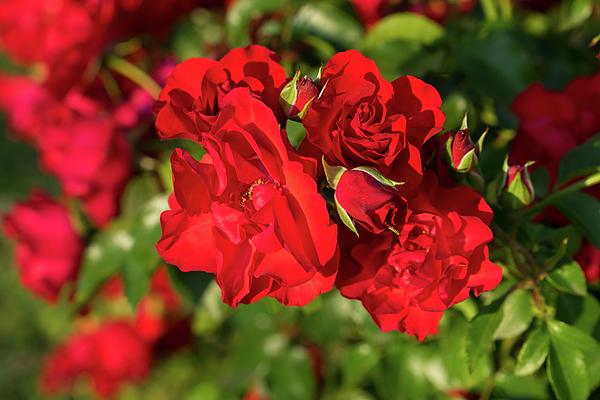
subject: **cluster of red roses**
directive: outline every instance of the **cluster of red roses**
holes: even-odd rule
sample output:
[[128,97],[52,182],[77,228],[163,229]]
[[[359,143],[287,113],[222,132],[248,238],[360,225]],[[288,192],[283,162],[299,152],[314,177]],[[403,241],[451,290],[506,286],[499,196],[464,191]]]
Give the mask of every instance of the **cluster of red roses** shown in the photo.
[[[382,77],[375,63],[353,50],[333,56],[323,70],[318,91],[305,78],[288,81],[276,55],[266,48],[254,45],[230,51],[220,62],[204,59],[188,59],[176,67],[154,107],[157,114],[156,127],[161,139],[186,138],[200,143],[207,153],[200,162],[181,149],[171,155],[174,189],[170,202],[171,210],[161,214],[163,234],[156,247],[164,259],[184,271],[199,270],[214,273],[224,301],[232,307],[270,296],[287,305],[302,306],[336,285],[345,297],[360,300],[383,331],[400,330],[423,340],[427,334],[435,334],[444,310],[470,296],[494,288],[502,278],[501,268],[489,261],[487,245],[494,237],[488,226],[493,214],[481,195],[466,186],[444,189],[432,171],[423,169],[420,151],[424,142],[441,131],[444,120],[439,93],[431,86],[409,75],[389,82]],[[285,129],[280,129],[285,119],[277,98],[288,83],[284,110],[301,110],[307,135],[297,151],[290,145]],[[322,193],[335,188],[333,199],[340,218],[357,233],[333,221]]]

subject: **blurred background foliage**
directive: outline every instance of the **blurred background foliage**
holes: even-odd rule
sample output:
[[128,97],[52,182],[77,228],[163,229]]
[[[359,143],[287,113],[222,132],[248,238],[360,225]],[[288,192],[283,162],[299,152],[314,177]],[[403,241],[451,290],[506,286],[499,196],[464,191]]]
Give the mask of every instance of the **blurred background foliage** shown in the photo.
[[[511,286],[510,280],[481,300],[472,298],[451,308],[443,317],[438,335],[423,342],[397,332],[382,333],[359,302],[344,300],[337,290],[321,296],[302,309],[282,306],[270,297],[234,310],[222,304],[219,289],[207,273],[183,273],[169,265],[169,274],[193,314],[192,327],[196,339],[191,347],[157,360],[146,383],[127,386],[117,397],[124,400],[198,400],[241,399],[248,387],[258,388],[275,400],[330,400],[491,398],[500,399],[550,399],[555,396],[544,373],[516,375],[517,357],[524,339],[509,330],[525,331],[535,316],[523,291],[514,291],[498,321],[507,327],[496,332],[496,348],[470,369],[465,351],[469,321]],[[488,181],[499,171],[518,122],[510,107],[515,96],[536,80],[552,90],[561,90],[573,78],[598,71],[597,50],[588,46],[600,31],[599,0],[564,0],[541,12],[522,7],[519,1],[480,0],[470,14],[452,14],[441,24],[416,13],[391,13],[367,32],[346,0],[237,0],[225,11],[198,8],[174,26],[168,45],[179,61],[192,57],[220,58],[230,48],[256,43],[269,47],[281,56],[289,77],[300,66],[304,75],[315,76],[319,65],[338,52],[354,48],[375,61],[388,81],[409,73],[433,85],[442,95],[446,129],[458,129],[467,109],[474,139],[490,126],[481,167]],[[12,245],[1,236],[0,281],[0,398],[38,400],[37,379],[45,356],[70,333],[72,309],[63,301],[55,307],[33,298],[18,283],[16,267],[12,264]],[[156,183],[156,174],[142,175],[132,181],[123,200],[122,225],[114,224],[103,234],[107,237],[127,228],[143,251],[123,255],[100,236],[93,239],[104,248],[106,257],[82,268],[92,270],[79,285],[76,301],[84,305],[101,283],[114,272],[122,272],[128,301],[134,306],[147,290],[151,274],[159,261],[157,254],[149,251],[160,236],[159,218],[151,229],[135,228],[146,212],[158,215],[166,200]],[[54,179],[38,171],[35,151],[28,145],[10,140],[0,119],[0,211],[7,211],[13,201],[25,198],[34,185],[57,195],[60,188]],[[580,293],[561,296],[556,311],[557,319],[572,324],[598,340],[600,336],[600,305],[595,291]],[[155,142],[165,156],[156,170],[167,189],[170,179],[168,155],[171,148],[193,144]],[[301,123],[287,123],[292,143],[298,144],[304,135]],[[556,242],[579,234],[565,230],[540,233]],[[84,383],[73,397],[55,397],[59,399],[93,399]],[[522,327],[507,319],[515,314],[528,325]],[[2,70],[15,69],[2,57]],[[132,305],[121,303],[122,313],[129,313]],[[591,398],[600,398],[597,389]]]

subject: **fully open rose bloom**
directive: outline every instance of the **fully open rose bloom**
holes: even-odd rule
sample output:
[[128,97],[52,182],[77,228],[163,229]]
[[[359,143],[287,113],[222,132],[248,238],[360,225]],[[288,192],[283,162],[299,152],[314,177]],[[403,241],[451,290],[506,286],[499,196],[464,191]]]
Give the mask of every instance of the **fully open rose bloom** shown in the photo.
[[236,88],[220,101],[221,111],[210,134],[204,134],[202,143],[208,154],[200,163],[183,150],[176,150],[171,157],[174,182],[174,195],[171,199],[171,209],[161,215],[162,237],[157,244],[158,251],[165,260],[184,271],[199,270],[215,273],[216,281],[221,288],[223,301],[234,307],[241,303],[250,303],[268,295],[287,305],[304,305],[320,294],[332,288],[338,266],[337,245],[337,227],[329,218],[324,199],[319,195],[315,181],[315,161],[298,156],[284,139],[285,131],[280,132],[277,121],[271,109],[254,97],[248,88]]
[[78,274],[83,247],[83,243],[73,226],[67,208],[40,191],[34,191],[25,202],[19,202],[15,204],[13,211],[3,216],[2,229],[7,238],[17,240],[15,252],[15,262],[19,270],[19,277],[22,284],[35,294],[50,302],[55,302],[64,285],[74,281]]
[[320,160],[323,155],[327,164],[345,167],[349,169],[361,166],[374,167],[391,180],[404,183],[399,189],[403,195],[413,197],[422,178],[420,150],[423,143],[441,130],[445,117],[440,109],[442,99],[433,87],[414,77],[406,76],[397,79],[390,83],[382,77],[375,63],[354,50],[334,55],[325,66],[321,80],[325,86],[320,97],[314,100],[303,120],[303,124],[307,131],[307,137],[300,148],[300,153],[310,155]]
[[165,86],[153,108],[157,113],[156,128],[160,139],[185,138],[200,141],[200,134],[210,131],[216,120],[221,108],[220,103],[223,97],[236,87],[248,87],[257,98],[261,98],[276,114],[280,115],[279,100],[279,93],[286,81],[286,75],[283,67],[278,64],[280,58],[269,49],[256,45],[251,45],[244,48],[232,49],[219,61],[202,58],[187,59],[177,66],[172,76],[167,79]]
[[439,321],[447,308],[466,299],[471,291],[476,295],[494,288],[502,279],[502,269],[489,261],[487,245],[494,237],[488,226],[492,218],[492,211],[479,194],[465,186],[449,189],[440,188],[434,174],[427,170],[417,197],[407,202],[410,214],[399,235],[391,232],[374,235],[362,230],[360,238],[351,233],[340,238],[340,246],[343,250],[341,264],[336,285],[345,297],[360,300],[382,331],[397,330],[416,336],[421,341],[427,335],[437,333]]

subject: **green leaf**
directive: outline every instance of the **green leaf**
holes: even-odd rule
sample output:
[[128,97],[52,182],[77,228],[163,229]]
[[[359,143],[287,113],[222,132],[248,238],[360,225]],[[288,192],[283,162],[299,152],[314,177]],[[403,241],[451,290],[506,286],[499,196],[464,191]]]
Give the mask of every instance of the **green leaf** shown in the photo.
[[535,75],[529,53],[517,36],[505,31],[493,31],[486,36],[474,35],[465,35],[457,44],[456,59],[474,85],[475,90],[482,96],[488,96],[504,106],[509,106],[517,94],[525,89],[534,79]]
[[563,295],[558,297],[555,318],[579,329],[595,338],[596,340],[600,340],[600,303],[596,297],[588,293],[585,297],[569,295]]
[[369,32],[364,39],[362,48],[366,51],[370,49],[375,48],[382,42],[401,41],[426,45],[431,45],[445,35],[445,31],[443,27],[426,17],[416,13],[405,12],[407,13],[394,13],[380,20]]
[[292,17],[290,23],[292,34],[295,39],[301,39],[305,37],[310,37],[313,42],[315,37],[330,43],[339,51],[355,48],[362,38],[364,34],[364,30],[357,20],[347,13],[331,4],[322,2],[316,2],[303,5]]
[[418,345],[410,345],[407,343],[397,342],[394,346],[386,349],[386,355],[379,364],[380,370],[377,383],[381,391],[385,394],[384,398],[395,399],[415,399],[428,398],[427,393],[430,389],[431,385],[426,379],[421,369],[414,366],[423,366],[426,362],[423,356],[424,348]]
[[592,0],[565,0],[561,3],[560,10],[560,20],[558,26],[560,30],[567,30],[582,25],[591,15],[593,8],[593,4]]
[[469,370],[473,371],[484,357],[490,352],[495,332],[502,321],[503,317],[503,298],[495,301],[488,306],[481,310],[479,314],[472,321],[467,334],[466,348]]
[[561,159],[560,161],[556,183],[557,187],[562,185],[572,179],[590,174],[597,171],[600,161],[600,135],[595,135],[585,143],[568,151]]
[[531,332],[522,347],[518,355],[516,368],[514,373],[521,376],[533,374],[534,372],[538,370],[546,359],[549,350],[550,338],[546,326],[542,325]]
[[548,273],[546,280],[557,289],[563,292],[580,296],[585,296],[587,293],[587,284],[583,271],[577,262],[573,260],[570,260],[559,267],[554,269]]
[[155,249],[155,245],[161,236],[160,214],[169,208],[168,203],[168,195],[165,193],[161,193],[148,201],[140,207],[129,232],[132,242],[131,248],[125,255],[121,269],[121,275],[123,279],[125,294],[132,307],[135,308],[140,299],[148,292],[151,278],[157,266],[160,261],[160,257]]
[[548,363],[548,376],[554,391],[560,399],[586,399],[590,388],[595,388],[600,380],[600,347],[594,339],[577,328],[556,320],[549,320],[548,325],[551,341]]
[[77,282],[75,298],[75,303],[78,308],[88,302],[100,286],[120,269],[121,265],[126,254],[131,248],[133,241],[125,224],[114,222],[108,230],[101,232],[94,236],[84,252],[81,268]]
[[531,293],[524,289],[519,289],[509,294],[504,302],[503,311],[503,318],[494,335],[494,340],[512,338],[520,335],[527,330],[533,318],[533,308],[531,302]]
[[141,205],[152,197],[156,195],[160,192],[159,183],[154,173],[146,172],[130,180],[126,188],[122,197],[121,206],[120,218],[127,217],[135,215]]
[[287,2],[283,0],[237,0],[227,11],[225,21],[225,28],[228,41],[231,48],[242,47],[251,44],[249,26],[252,20],[261,17],[263,14],[283,9],[287,7]]
[[556,395],[559,400],[582,400],[587,399],[589,393],[588,389],[587,374],[585,370],[585,364],[582,357],[578,352],[574,351],[552,341],[549,350],[547,370],[548,379]]
[[349,347],[344,357],[344,361],[342,365],[342,378],[343,386],[350,387],[360,386],[367,376],[367,375],[377,364],[380,358],[379,354],[372,346],[367,343],[363,343]]
[[600,249],[600,229],[597,228],[600,226],[600,201],[587,193],[580,192],[576,192],[565,197],[559,200],[554,204],[593,245]]

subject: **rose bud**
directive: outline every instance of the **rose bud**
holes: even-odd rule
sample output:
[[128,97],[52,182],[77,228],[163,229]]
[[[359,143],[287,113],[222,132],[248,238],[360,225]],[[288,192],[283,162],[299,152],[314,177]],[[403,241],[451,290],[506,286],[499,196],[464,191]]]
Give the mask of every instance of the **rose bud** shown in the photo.
[[319,96],[321,70],[320,68],[316,79],[314,80],[306,76],[300,78],[300,70],[299,68],[294,77],[282,90],[279,99],[279,103],[285,115],[290,119],[300,122],[306,113],[311,102]]
[[450,131],[449,136],[444,149],[443,158],[444,162],[453,170],[460,173],[466,173],[474,170],[478,163],[479,158],[481,154],[484,139],[487,134],[487,130],[483,133],[476,144],[471,140],[467,123],[467,117],[466,114],[461,127],[457,132]]
[[504,174],[498,192],[498,199],[503,208],[514,211],[519,210],[527,206],[533,202],[535,195],[528,168],[536,162],[533,161],[527,162],[524,166],[516,165],[508,167],[508,155],[504,162],[503,169]]
[[354,221],[357,222],[370,232],[377,234],[390,230],[398,235],[404,223],[407,215],[407,207],[405,199],[401,197],[394,185],[401,184],[390,180],[373,168],[365,167],[360,167],[350,170],[343,167],[330,166],[323,160],[329,185],[335,190],[334,198],[337,210],[341,220],[346,226],[358,235]]

